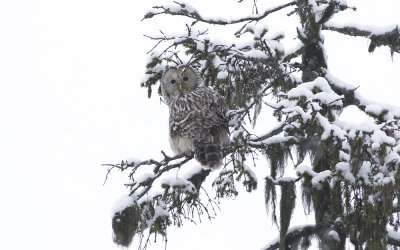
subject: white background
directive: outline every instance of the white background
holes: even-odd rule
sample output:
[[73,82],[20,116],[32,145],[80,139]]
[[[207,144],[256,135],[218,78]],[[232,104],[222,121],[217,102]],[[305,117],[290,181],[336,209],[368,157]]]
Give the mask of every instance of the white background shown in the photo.
[[[17,1],[0,1],[0,233],[0,249],[121,249],[112,243],[111,212],[114,201],[127,192],[122,185],[126,180],[125,176],[115,172],[103,186],[106,169],[101,163],[114,163],[129,157],[141,158],[160,157],[159,150],[169,150],[167,126],[168,110],[155,93],[151,99],[147,99],[147,91],[139,86],[144,74],[147,52],[155,44],[143,37],[144,33],[156,33],[159,29],[172,30],[177,26],[175,21],[160,18],[153,21],[139,21],[154,4],[171,3],[167,1],[88,0],[53,1]],[[251,194],[241,193],[237,199],[222,201],[220,210],[215,220],[207,221],[195,226],[187,222],[181,228],[170,228],[168,249],[259,249],[278,235],[266,213],[263,195],[263,176],[259,176],[259,189]],[[324,31],[326,50],[330,72],[357,87],[364,96],[377,101],[399,105],[400,57],[396,54],[392,60],[388,48],[379,48],[372,54],[367,53],[368,41],[362,38],[351,38]],[[365,22],[378,27],[400,22],[398,15],[400,4],[398,0],[364,1],[348,1],[349,5],[358,5],[358,12],[337,16],[337,22]],[[251,14],[251,0],[247,4],[238,4],[234,0],[192,2],[205,16],[225,16],[232,17]],[[284,16],[269,24],[271,30],[289,29],[288,33],[296,31],[291,20]],[[303,224],[305,220],[299,203],[300,212],[293,218],[293,224]],[[347,118],[364,119],[354,111],[343,113]],[[268,126],[272,117],[266,117],[259,126]],[[162,244],[152,244],[149,249],[164,249]]]

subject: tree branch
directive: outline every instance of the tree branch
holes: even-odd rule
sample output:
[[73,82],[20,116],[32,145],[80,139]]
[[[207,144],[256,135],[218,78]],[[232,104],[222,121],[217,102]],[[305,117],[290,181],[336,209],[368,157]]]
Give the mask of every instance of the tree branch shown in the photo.
[[400,248],[400,239],[399,235],[400,236],[398,232],[390,231],[389,231],[387,235],[388,239],[388,244],[395,246],[399,246]]
[[293,52],[286,54],[282,60],[282,62],[288,62],[292,59],[300,56],[304,53],[304,45],[302,45],[300,46],[293,51]]
[[[194,158],[194,153],[189,156],[183,155],[179,155],[172,157],[167,156],[163,151],[161,151],[165,159],[158,161],[151,159],[143,161],[137,162],[134,161],[132,162],[123,161],[119,164],[104,164],[101,166],[110,166],[107,173],[105,182],[106,181],[111,171],[115,168],[121,171],[124,171],[130,168],[132,169],[131,173],[129,174],[129,178],[134,182],[130,184],[126,184],[126,186],[129,186],[131,190],[130,195],[135,194],[138,200],[139,199],[144,196],[152,187],[152,183],[164,173],[169,171],[172,169],[177,168],[183,165],[189,161]],[[151,165],[155,166],[153,170],[154,175],[149,176],[146,178],[135,180],[133,177],[136,171],[143,165]],[[181,160],[171,164],[170,163],[176,160]]]
[[284,126],[288,125],[284,123],[281,123],[281,124],[270,131],[264,135],[257,138],[251,141],[256,142],[262,141],[264,140],[272,137],[279,134],[284,131],[283,130]]
[[192,7],[182,3],[174,2],[182,8],[179,10],[174,10],[177,8],[170,6],[158,6],[152,7],[157,10],[162,10],[159,12],[148,12],[142,20],[151,18],[157,15],[163,14],[167,14],[188,17],[195,20],[193,24],[196,22],[202,22],[210,24],[221,25],[234,24],[248,21],[249,22],[258,21],[264,18],[268,15],[275,12],[285,8],[291,6],[295,5],[297,1],[293,1],[286,4],[266,10],[261,14],[256,16],[250,17],[246,17],[228,21],[215,19],[208,19],[203,17]]
[[[318,228],[314,225],[306,225],[304,226],[296,227],[289,229],[287,235],[286,234],[285,246],[288,246],[304,237],[308,237],[316,233],[317,229]],[[264,250],[270,250],[279,249],[279,239],[278,239],[273,242],[269,243]]]
[[[356,91],[359,87],[353,87],[346,83],[344,83],[339,79],[332,75],[328,73],[324,76],[328,81],[332,89],[339,95],[343,95],[345,97],[342,99],[343,107],[348,107],[346,106],[354,105],[358,107],[362,111],[366,113],[375,118],[377,118],[383,122],[390,122],[391,116],[386,116],[387,113],[391,113],[394,117],[398,117],[400,113],[400,108],[393,106],[374,102],[369,100],[365,98]],[[368,110],[370,106],[380,106],[380,113],[375,110],[373,114]]]
[[356,27],[347,26],[343,27],[336,27],[327,25],[323,25],[321,29],[326,30],[335,31],[343,34],[357,37],[358,36],[365,37],[371,40],[371,43],[368,49],[369,52],[373,52],[376,47],[383,46],[387,46],[391,49],[392,53],[395,52],[400,53],[400,30],[398,25],[392,30],[382,34],[375,34],[371,31],[367,30],[363,30]]
[[400,213],[400,204],[397,202],[393,204],[392,207],[392,213]]
[[324,30],[328,30],[333,31],[347,35],[354,36],[360,36],[369,38],[369,37],[372,33],[371,31],[363,30],[359,29],[355,27],[346,26],[344,27],[336,27],[325,25],[323,25],[322,28]]
[[285,177],[275,179],[271,176],[267,176],[266,179],[268,179],[272,184],[282,186],[280,185],[285,185],[286,183],[291,182],[295,183],[301,180],[303,177],[301,176],[297,178]]

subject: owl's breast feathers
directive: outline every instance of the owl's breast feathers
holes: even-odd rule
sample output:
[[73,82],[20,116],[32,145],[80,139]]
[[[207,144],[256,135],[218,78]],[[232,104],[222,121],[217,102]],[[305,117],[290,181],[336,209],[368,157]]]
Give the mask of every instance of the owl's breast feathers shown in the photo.
[[170,132],[171,136],[180,135],[191,139],[198,142],[208,143],[218,141],[221,134],[226,134],[228,130],[228,122],[225,116],[227,108],[223,97],[216,92],[206,87],[198,87],[190,93],[182,96],[179,98],[171,102],[170,109]]

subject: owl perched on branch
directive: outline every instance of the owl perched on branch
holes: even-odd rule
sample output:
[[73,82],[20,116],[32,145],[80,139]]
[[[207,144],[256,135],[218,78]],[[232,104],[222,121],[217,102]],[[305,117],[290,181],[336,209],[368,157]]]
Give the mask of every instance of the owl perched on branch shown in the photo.
[[173,151],[178,154],[188,154],[195,153],[195,157],[201,164],[204,168],[217,169],[222,163],[222,147],[229,143],[229,137],[228,122],[226,116],[227,109],[226,104],[222,96],[211,89],[204,86],[199,76],[191,67],[184,65],[179,65],[181,66],[168,68],[165,72],[161,80],[161,86],[163,97],[169,107],[169,122],[170,144]]

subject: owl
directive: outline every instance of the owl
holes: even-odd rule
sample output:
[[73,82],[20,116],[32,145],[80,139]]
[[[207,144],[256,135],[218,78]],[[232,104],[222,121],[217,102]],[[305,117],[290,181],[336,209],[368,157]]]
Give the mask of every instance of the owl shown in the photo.
[[169,108],[169,126],[170,144],[173,151],[177,154],[185,154],[190,155],[193,151],[196,158],[204,168],[211,169],[215,169],[222,165],[222,147],[229,143],[229,138],[228,121],[226,117],[227,107],[223,97],[219,94],[211,89],[203,86],[203,83],[199,76],[191,67],[184,65],[179,65],[181,66],[168,68],[163,75],[161,81],[161,88],[163,97]]

